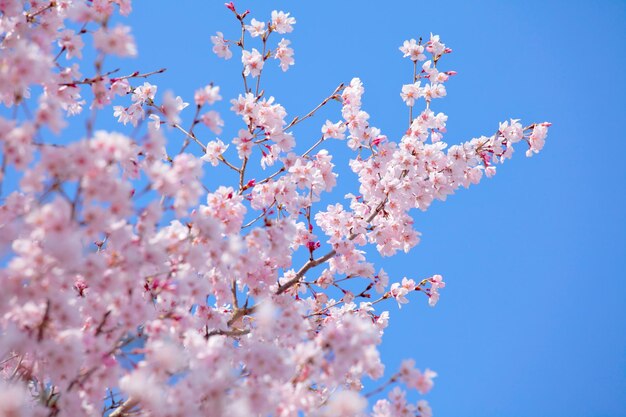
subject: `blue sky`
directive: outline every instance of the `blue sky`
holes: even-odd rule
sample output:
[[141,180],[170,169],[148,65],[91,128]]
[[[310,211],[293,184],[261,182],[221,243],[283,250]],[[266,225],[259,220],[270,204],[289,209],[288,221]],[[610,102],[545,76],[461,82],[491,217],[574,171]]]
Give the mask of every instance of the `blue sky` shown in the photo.
[[[274,95],[292,116],[305,114],[340,84],[358,75],[365,84],[364,109],[370,113],[372,123],[396,141],[407,127],[407,110],[399,96],[401,85],[410,81],[412,65],[397,51],[403,40],[437,33],[455,52],[441,61],[442,68],[459,72],[448,84],[448,97],[433,103],[433,109],[449,114],[447,142],[451,144],[494,132],[498,122],[513,117],[528,123],[548,121],[553,123],[544,152],[532,158],[525,158],[521,147],[513,159],[499,168],[498,176],[433,205],[427,213],[416,212],[416,228],[422,232],[422,243],[409,254],[379,262],[397,281],[404,276],[419,278],[439,273],[448,281],[440,302],[433,310],[420,296],[399,311],[393,302],[386,306],[393,316],[381,350],[391,372],[403,358],[414,357],[419,367],[430,367],[439,373],[434,390],[427,397],[437,416],[626,416],[626,171],[622,149],[626,116],[626,1],[502,1],[384,2],[364,1],[240,1],[235,4],[260,20],[267,19],[272,8],[291,12],[298,21],[290,38],[297,63],[284,75],[273,61],[263,83],[267,95]],[[138,59],[120,61],[125,73],[168,67],[168,71],[152,80],[162,92],[169,88],[191,102],[194,90],[213,81],[222,87],[222,96],[228,100],[241,92],[238,58],[225,62],[211,54],[210,36],[219,30],[234,39],[238,24],[220,1],[190,2],[137,2],[129,19],[140,50]],[[324,119],[339,120],[340,110],[336,103],[294,132],[303,150],[318,137]],[[226,127],[221,139],[230,140],[241,126],[221,105]],[[345,182],[333,198],[357,189],[345,167],[337,167]],[[344,165],[351,155],[340,142],[329,146]],[[109,116],[101,117],[98,128],[113,128]]]

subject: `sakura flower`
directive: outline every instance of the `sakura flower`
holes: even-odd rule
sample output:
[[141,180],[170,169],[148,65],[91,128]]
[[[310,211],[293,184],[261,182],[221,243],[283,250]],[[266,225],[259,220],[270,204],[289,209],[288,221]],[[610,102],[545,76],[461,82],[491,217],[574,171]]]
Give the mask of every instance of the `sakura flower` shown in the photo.
[[219,86],[207,85],[207,86],[196,91],[194,95],[194,100],[197,106],[202,106],[206,104],[213,105],[217,101],[222,99],[221,95],[219,94],[220,88]]
[[333,123],[331,121],[327,120],[325,124],[321,130],[323,134],[324,139],[332,138],[341,139],[345,139],[345,134],[346,128],[345,124],[341,122]]
[[499,124],[499,130],[506,139],[512,143],[519,142],[523,137],[523,128],[518,119],[511,119],[510,124],[506,121]]
[[440,132],[434,131],[432,131],[431,134],[431,142],[434,143],[440,142],[443,136]]
[[278,145],[269,146],[268,151],[263,151],[263,155],[261,159],[261,167],[265,170],[269,166],[273,166],[275,162],[278,158],[281,152],[281,147]]
[[444,44],[440,42],[440,39],[439,35],[434,35],[431,33],[429,42],[427,44],[426,50],[431,53],[434,57],[437,57],[443,54],[446,49],[446,47]]
[[160,107],[161,110],[166,117],[168,122],[173,125],[180,123],[180,117],[179,115],[182,110],[188,106],[188,103],[183,102],[182,98],[179,96],[174,97],[173,93],[171,91],[167,91],[163,96],[163,101]]
[[389,292],[391,296],[393,296],[396,300],[398,304],[398,307],[401,308],[401,304],[406,304],[410,301],[406,298],[406,296],[409,292],[409,290],[398,283],[393,283],[390,288]]
[[113,106],[114,113],[114,117],[118,117],[118,122],[122,123],[125,125],[130,122],[134,126],[136,127],[139,121],[144,117],[145,113],[142,107],[135,103],[127,108],[120,106]]
[[443,280],[442,276],[437,274],[438,275],[433,275],[429,280],[431,284],[431,288],[437,288],[435,289],[443,288],[447,285],[443,282]]
[[250,25],[245,25],[245,28],[250,34],[253,37],[263,36],[265,32],[265,28],[266,26],[264,22],[258,21],[257,20],[253,18]]
[[54,132],[58,134],[67,124],[63,116],[64,116],[60,106],[51,100],[41,100],[39,108],[36,115],[36,122],[40,125],[46,125]]
[[402,53],[403,51],[403,57],[409,57],[413,61],[425,61],[426,57],[423,52],[424,52],[424,46],[418,44],[415,39],[411,39],[403,42],[403,45],[399,48]]
[[155,114],[151,114],[148,118],[152,121],[149,124],[150,127],[155,130],[160,130],[161,120],[159,116]]
[[134,39],[130,33],[130,27],[122,25],[119,25],[111,29],[102,27],[95,31],[93,35],[94,41],[94,46],[99,50],[107,54],[113,54],[121,57],[130,56],[135,56],[137,51]]
[[23,12],[23,5],[20,1],[16,0],[5,0],[0,3],[0,11],[6,16],[13,17],[18,15]]
[[437,377],[437,373],[427,368],[419,377],[415,382],[415,387],[421,394],[425,394],[431,390],[434,385],[433,378]]
[[202,115],[200,118],[201,122],[210,129],[214,133],[219,135],[222,131],[222,127],[224,126],[224,122],[218,112],[213,110],[210,110]]
[[447,93],[444,84],[427,84],[423,89],[423,95],[426,101],[430,102],[432,99],[444,97]]
[[[32,415],[33,410],[30,409],[29,393],[26,387],[20,383],[22,381],[16,381],[10,384],[8,381],[0,380],[0,415],[5,416],[21,416]],[[39,412],[43,415],[44,410],[42,408]]]
[[273,28],[277,33],[281,34],[288,33],[293,31],[293,26],[296,22],[295,18],[289,16],[291,13],[285,13],[282,11],[278,11],[274,10],[271,14],[271,23]]
[[443,83],[448,80],[449,76],[446,72],[439,72],[433,64],[433,60],[427,60],[422,66],[422,70],[427,74],[426,77],[430,80],[431,84]]
[[274,55],[274,58],[280,60],[280,66],[283,71],[287,71],[289,67],[295,63],[293,56],[294,52],[292,48],[288,47],[290,40],[282,39],[279,43]]
[[431,417],[433,416],[431,408],[426,400],[419,400],[417,404],[417,408],[419,412],[419,416],[422,417]]
[[437,290],[432,290],[430,294],[429,295],[429,301],[428,299],[429,306],[434,307],[435,307],[439,300],[440,296],[440,295]]
[[324,289],[328,288],[328,286],[333,284],[334,280],[333,274],[327,269],[325,269],[317,279],[316,281],[316,285],[317,285]]
[[60,33],[58,42],[59,46],[65,49],[66,53],[66,58],[69,59],[76,57],[80,59],[82,58],[82,50],[84,43],[80,36],[76,34],[73,30],[65,30]]
[[92,0],[91,5],[99,21],[103,21],[112,15],[114,10],[113,3],[105,0]]
[[253,145],[252,140],[252,136],[248,130],[244,129],[239,129],[238,136],[234,138],[232,142],[237,148],[239,158],[242,159],[249,157],[252,151],[252,147]]
[[264,58],[254,47],[251,52],[244,50],[242,53],[242,62],[244,65],[244,75],[248,76],[249,74],[253,77],[258,77],[262,70],[264,63]]
[[90,107],[93,108],[102,108],[110,103],[111,101],[110,89],[107,86],[108,78],[104,77],[96,81],[91,84],[92,93],[94,97],[94,99]]
[[120,14],[126,16],[132,11],[132,7],[131,0],[112,0],[112,3],[118,4],[119,8]]
[[144,82],[144,84],[135,88],[131,97],[131,101],[141,104],[151,101],[153,101],[158,87],[147,82]]
[[286,133],[281,131],[277,133],[270,135],[270,138],[275,142],[277,146],[281,151],[286,152],[290,151],[295,145],[295,139],[291,133]]
[[547,135],[547,126],[544,124],[539,124],[534,127],[532,132],[529,138],[530,149],[528,150],[532,153],[537,153],[543,149],[545,142],[545,138]]
[[362,414],[367,406],[367,400],[354,391],[346,390],[334,393],[320,416],[327,417],[353,417],[362,415]]
[[212,50],[218,57],[223,58],[227,60],[232,57],[232,53],[229,48],[228,43],[224,38],[222,32],[217,32],[216,36],[211,36],[211,40],[214,45]]
[[412,279],[407,279],[405,276],[402,280],[401,284],[403,288],[405,288],[407,291],[408,292],[414,291],[416,287],[416,284],[414,280]]
[[389,280],[388,275],[385,271],[381,268],[377,275],[374,278],[375,288],[378,293],[382,293],[384,292]]
[[119,96],[123,96],[127,94],[131,91],[131,88],[129,83],[127,79],[122,79],[120,80],[112,80],[112,83],[110,89],[111,94],[117,95]]
[[403,85],[402,89],[401,96],[403,100],[407,106],[414,106],[416,101],[419,97],[423,95],[423,90],[420,86],[421,82],[419,81],[412,84]]
[[227,149],[229,145],[225,145],[219,138],[217,140],[209,142],[206,147],[206,151],[205,155],[200,158],[204,161],[211,163],[212,166],[217,166],[222,155]]

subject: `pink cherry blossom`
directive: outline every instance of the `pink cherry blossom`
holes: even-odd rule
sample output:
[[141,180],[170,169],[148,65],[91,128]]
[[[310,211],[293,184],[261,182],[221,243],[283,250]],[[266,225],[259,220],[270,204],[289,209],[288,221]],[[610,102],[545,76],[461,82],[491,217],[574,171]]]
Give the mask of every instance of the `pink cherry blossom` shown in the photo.
[[295,18],[290,16],[290,13],[286,13],[282,11],[278,11],[274,10],[271,14],[271,23],[275,31],[280,34],[288,33],[293,31],[293,26],[296,22]]
[[232,53],[227,42],[224,38],[222,32],[217,32],[217,35],[211,36],[211,40],[214,46],[212,50],[218,57],[223,58],[227,60],[232,57]]
[[219,94],[220,86],[208,85],[201,89],[196,90],[194,96],[194,100],[197,106],[202,106],[206,104],[212,105],[216,102],[222,99],[221,95]]
[[100,28],[93,34],[95,47],[104,53],[117,55],[122,57],[129,56],[135,56],[137,53],[137,49],[133,38],[130,34],[130,28],[123,25],[118,25],[111,29]]
[[329,138],[344,139],[345,137],[346,126],[342,122],[332,123],[331,121],[327,120],[325,124],[321,129],[323,136],[325,139]]
[[167,119],[168,123],[172,124],[178,124],[181,120],[179,115],[182,110],[188,106],[188,103],[183,102],[182,98],[179,96],[175,97],[171,91],[166,91],[163,97],[163,100],[160,109],[163,114]]
[[279,43],[275,51],[274,58],[280,60],[280,66],[283,71],[287,71],[289,67],[295,63],[293,56],[294,52],[292,48],[288,47],[290,40],[282,39]]
[[212,166],[217,166],[219,162],[219,159],[224,152],[225,152],[229,145],[225,145],[221,140],[217,139],[217,140],[209,142],[206,146],[206,153],[201,159],[205,161],[210,162]]
[[420,86],[421,82],[418,81],[417,83],[404,85],[402,88],[401,96],[404,102],[409,106],[414,106],[416,101],[419,97],[424,96],[423,90]]
[[430,37],[430,39],[427,44],[426,50],[431,53],[434,57],[438,57],[442,55],[445,51],[446,50],[446,46],[444,44],[440,42],[440,38],[439,35],[433,35],[431,32]]
[[147,82],[143,82],[145,83],[141,86],[136,87],[133,91],[132,97],[132,101],[137,103],[142,104],[149,101],[153,101],[155,97],[157,90],[157,86],[151,84]]
[[426,59],[426,55],[424,55],[424,46],[417,43],[415,39],[412,39],[404,41],[403,45],[399,48],[402,53],[403,51],[403,57],[409,57],[413,61],[423,61]]
[[66,52],[65,57],[69,59],[76,57],[80,59],[82,58],[82,51],[84,43],[80,36],[76,34],[76,32],[72,30],[66,30],[61,33],[58,42],[59,46],[63,48]]
[[264,59],[257,49],[253,48],[252,51],[248,51],[244,50],[242,53],[242,62],[244,65],[244,75],[250,75],[253,77],[258,77],[262,71],[264,63]]
[[224,126],[224,122],[219,113],[213,110],[210,110],[202,115],[200,118],[201,122],[210,129],[214,133],[219,135],[222,131],[222,127]]
[[246,30],[250,33],[250,36],[254,37],[263,36],[265,32],[266,24],[253,18],[250,23],[250,25],[245,25]]

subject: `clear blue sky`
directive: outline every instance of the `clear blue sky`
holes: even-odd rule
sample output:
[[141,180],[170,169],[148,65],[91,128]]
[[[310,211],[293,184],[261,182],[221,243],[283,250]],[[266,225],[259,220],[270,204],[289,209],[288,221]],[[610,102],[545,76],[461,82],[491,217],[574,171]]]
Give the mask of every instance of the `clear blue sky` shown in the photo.
[[[296,31],[288,36],[295,50],[296,65],[284,75],[273,61],[265,83],[267,95],[274,95],[292,116],[305,114],[338,85],[358,75],[366,86],[364,106],[377,126],[396,141],[407,127],[407,111],[399,96],[401,85],[410,79],[412,66],[397,50],[403,40],[436,33],[455,51],[440,64],[459,73],[448,84],[448,97],[432,106],[449,114],[447,143],[455,143],[495,131],[498,122],[514,116],[527,123],[549,121],[553,124],[544,152],[528,160],[520,149],[513,160],[500,167],[496,177],[433,206],[427,213],[416,213],[416,228],[423,233],[422,242],[412,253],[379,263],[398,280],[405,276],[420,278],[440,272],[448,282],[438,306],[432,310],[421,297],[399,311],[393,302],[386,305],[393,316],[381,350],[391,372],[404,357],[415,357],[419,367],[430,367],[439,373],[434,390],[427,396],[437,416],[493,416],[614,417],[626,415],[626,173],[623,150],[626,115],[626,1],[501,1],[387,2],[361,1],[239,1],[238,8],[251,10],[251,16],[264,21],[274,8],[291,12],[297,19]],[[138,43],[139,58],[120,62],[124,69],[146,71],[167,67],[168,72],[152,80],[163,91],[168,87],[191,102],[194,90],[214,80],[227,100],[241,92],[238,58],[224,63],[211,53],[210,35],[219,30],[235,38],[238,24],[220,1],[188,2],[137,2],[129,19]],[[339,120],[338,104],[294,132],[302,148],[318,137],[324,119]],[[220,106],[227,123],[222,139],[231,139],[240,127],[224,105]],[[347,178],[337,198],[356,188],[343,167],[339,172]],[[350,155],[340,142],[331,148],[344,163]],[[112,128],[102,116],[98,128]]]

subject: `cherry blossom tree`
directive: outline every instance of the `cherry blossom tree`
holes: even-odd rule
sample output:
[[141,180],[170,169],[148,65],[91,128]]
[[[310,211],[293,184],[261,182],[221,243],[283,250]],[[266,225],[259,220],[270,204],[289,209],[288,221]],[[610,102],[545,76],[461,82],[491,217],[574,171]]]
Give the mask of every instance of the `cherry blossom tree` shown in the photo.
[[[442,141],[448,116],[434,109],[436,100],[447,96],[446,82],[456,73],[440,66],[451,51],[437,35],[405,41],[399,48],[413,73],[412,82],[401,87],[400,97],[408,107],[409,123],[404,135],[394,141],[368,122],[369,114],[362,108],[363,84],[356,78],[341,84],[307,114],[293,117],[271,96],[262,81],[263,71],[288,70],[296,62],[289,38],[297,19],[282,10],[253,18],[228,2],[235,25],[233,38],[218,31],[210,40],[214,54],[224,59],[241,59],[241,73],[232,76],[243,88],[229,103],[242,124],[226,127],[219,111],[220,86],[199,86],[193,97],[183,98],[156,85],[161,69],[145,73],[108,69],[106,56],[129,57],[138,54],[131,28],[110,18],[131,13],[131,0],[0,0],[0,98],[7,110],[0,119],[1,170],[0,241],[3,262],[0,274],[0,416],[303,416],[431,416],[427,401],[408,402],[407,389],[427,394],[437,373],[408,359],[386,380],[378,348],[388,321],[388,309],[420,297],[434,307],[445,284],[441,276],[392,277],[368,260],[366,248],[388,257],[420,243],[409,210],[427,210],[431,204],[496,173],[496,165],[512,157],[515,144],[522,145],[528,157],[542,150],[549,123],[522,124],[516,118],[499,124],[493,133],[450,146]],[[333,196],[335,203],[323,207],[319,200],[336,186],[333,157],[323,146],[329,141],[343,141],[352,155],[349,166],[359,179],[351,195]],[[88,113],[83,139],[62,139],[72,116]],[[120,121],[119,132],[97,130],[96,114],[107,111]],[[296,139],[297,127],[304,122],[321,126],[318,140]],[[334,120],[312,120],[319,109],[334,102],[341,106]],[[201,179],[208,175],[223,177],[223,185],[209,189]],[[377,380],[377,389],[365,392],[363,380]]]

